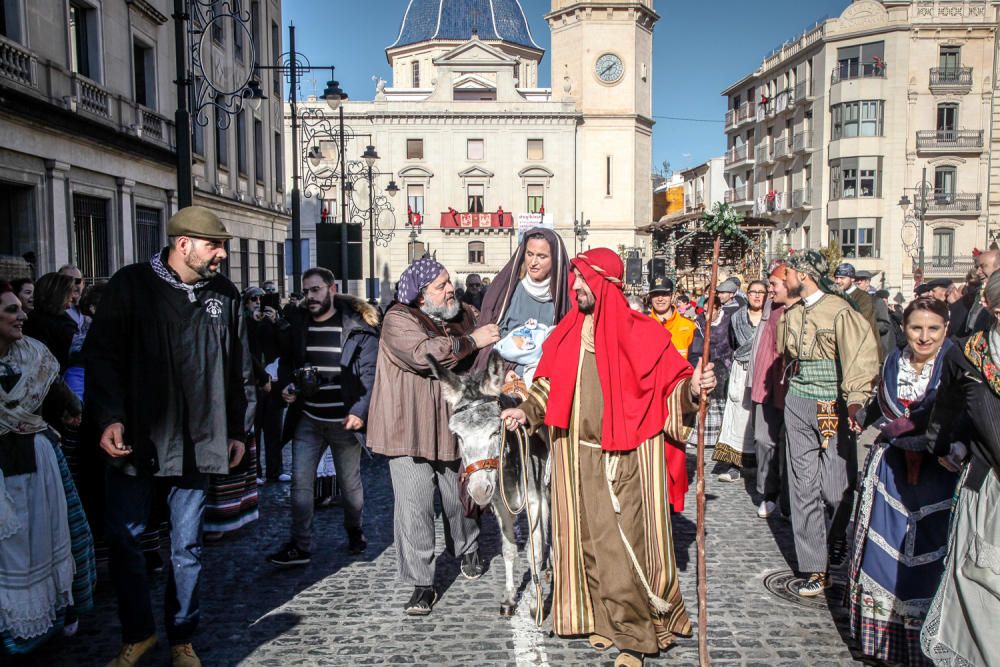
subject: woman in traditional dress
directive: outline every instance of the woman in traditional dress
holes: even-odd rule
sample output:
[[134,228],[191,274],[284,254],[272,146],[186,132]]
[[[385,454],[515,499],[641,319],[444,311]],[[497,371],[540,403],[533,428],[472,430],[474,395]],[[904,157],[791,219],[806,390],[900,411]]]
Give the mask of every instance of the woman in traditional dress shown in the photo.
[[[709,395],[709,401],[705,422],[705,443],[707,448],[714,448],[719,438],[726,402],[726,390],[733,358],[733,349],[730,343],[729,334],[731,315],[723,306],[716,295],[713,320],[709,330],[711,353],[711,360],[715,367],[716,387]],[[688,361],[694,367],[701,360],[704,331],[706,327],[707,312],[698,315],[695,321],[697,330],[695,337],[689,352]],[[687,443],[693,445],[697,445],[697,429],[693,429]]]
[[[547,328],[556,325],[571,308],[572,302],[569,293],[569,260],[562,239],[550,229],[540,227],[528,230],[513,256],[490,284],[484,296],[477,325],[496,324],[500,329],[501,340],[506,338],[531,320]],[[508,388],[525,385],[525,371],[531,369],[531,363],[525,364],[522,355],[507,354]],[[482,370],[486,368],[493,345],[480,349],[473,370]],[[534,336],[530,344],[536,345],[540,355],[541,340],[545,337]]]
[[26,316],[9,284],[0,282],[0,655],[29,653],[61,628],[71,635],[75,630],[77,615],[91,608],[95,574],[92,538],[68,468],[57,443],[58,437],[41,416],[43,407],[66,422],[79,423],[81,405],[59,377],[59,363],[41,342],[23,335]]
[[947,304],[927,296],[913,301],[903,314],[907,347],[893,351],[884,364],[876,402],[868,404],[868,417],[881,432],[867,457],[859,486],[860,498],[856,509],[854,546],[849,586],[851,633],[863,654],[890,664],[921,666],[930,664],[919,650],[919,632],[942,574],[950,511],[958,474],[941,465],[936,457],[923,453],[926,444],[917,437],[925,432],[942,377],[942,360],[952,346],[947,337],[949,311]]
[[960,457],[951,443],[964,439],[971,454],[959,480],[957,498],[952,517],[943,577],[932,602],[920,637],[923,652],[937,665],[986,667],[1000,664],[1000,491],[1000,323],[1000,271],[995,271],[987,282],[984,291],[987,311],[995,317],[989,330],[975,333],[947,352],[938,397],[927,433],[930,448],[950,466]]
[[756,453],[752,413],[753,405],[751,399],[748,378],[756,330],[763,317],[763,308],[768,286],[763,280],[755,280],[747,286],[747,302],[732,314],[730,325],[729,342],[734,351],[720,435],[712,456],[713,460],[730,466],[717,477],[722,482],[737,482],[741,477],[741,470],[745,467],[753,468],[756,464]]

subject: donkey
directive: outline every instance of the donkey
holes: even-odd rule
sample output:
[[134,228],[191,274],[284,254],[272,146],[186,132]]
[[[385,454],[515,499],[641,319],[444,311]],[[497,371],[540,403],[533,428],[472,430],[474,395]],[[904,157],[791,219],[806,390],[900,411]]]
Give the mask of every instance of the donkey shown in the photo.
[[[516,609],[514,571],[518,553],[515,531],[516,517],[504,503],[503,497],[514,511],[521,507],[527,510],[530,543],[526,547],[531,575],[531,582],[525,592],[532,616],[538,621],[542,589],[539,576],[547,567],[550,524],[550,512],[547,474],[548,447],[540,438],[527,438],[528,460],[523,461],[519,443],[513,436],[508,437],[500,421],[501,405],[501,390],[504,380],[503,362],[497,353],[492,353],[486,371],[459,375],[445,368],[428,355],[428,361],[441,384],[443,396],[453,410],[448,427],[457,437],[467,480],[467,491],[480,508],[491,504],[501,529],[502,549],[506,575],[504,596],[500,606],[500,616],[511,617]],[[523,482],[522,465],[526,465],[527,483]],[[502,479],[503,489],[499,488]]]

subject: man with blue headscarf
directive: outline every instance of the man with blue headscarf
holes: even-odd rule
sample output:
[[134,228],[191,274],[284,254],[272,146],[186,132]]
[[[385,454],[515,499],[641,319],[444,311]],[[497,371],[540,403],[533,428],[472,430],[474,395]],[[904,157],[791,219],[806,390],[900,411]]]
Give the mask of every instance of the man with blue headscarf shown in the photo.
[[480,577],[484,569],[478,551],[478,522],[465,513],[459,488],[460,452],[448,425],[450,413],[427,359],[428,354],[443,366],[459,373],[470,368],[479,350],[500,340],[496,323],[476,328],[477,309],[457,300],[449,272],[433,258],[427,257],[415,261],[400,275],[395,304],[385,313],[369,418],[368,443],[374,452],[388,456],[394,495],[394,533],[400,583],[414,587],[412,596],[403,608],[410,615],[428,615],[438,596],[433,586],[435,565],[435,487],[440,493],[448,552],[461,560],[461,572],[468,580]]

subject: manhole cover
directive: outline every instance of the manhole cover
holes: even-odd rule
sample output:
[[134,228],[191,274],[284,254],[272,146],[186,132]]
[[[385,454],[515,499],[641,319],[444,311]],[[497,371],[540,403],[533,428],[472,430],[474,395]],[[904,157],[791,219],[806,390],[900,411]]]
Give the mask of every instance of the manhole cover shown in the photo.
[[799,596],[797,590],[805,581],[802,577],[796,576],[791,570],[785,570],[772,573],[765,576],[763,582],[765,588],[776,597],[784,601],[802,606],[819,609],[827,609],[832,605],[840,608],[844,599],[845,588],[841,577],[834,577],[834,585],[823,594],[811,598]]

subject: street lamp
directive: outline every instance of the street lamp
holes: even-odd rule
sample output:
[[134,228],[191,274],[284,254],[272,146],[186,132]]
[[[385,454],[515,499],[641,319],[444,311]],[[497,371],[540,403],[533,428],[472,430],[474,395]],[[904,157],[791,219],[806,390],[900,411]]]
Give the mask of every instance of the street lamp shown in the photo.
[[584,219],[584,213],[581,211],[579,219],[574,220],[574,254],[578,253],[577,244],[582,246],[589,234],[588,228],[591,224],[590,219]]
[[[367,177],[369,200],[368,216],[369,220],[369,276],[368,297],[369,302],[373,304],[377,302],[375,263],[376,222],[375,177],[380,174],[374,171],[374,167],[380,158],[374,146],[369,144],[361,157],[367,167]],[[390,179],[385,191],[392,199],[399,192],[399,188],[394,180]]]
[[[917,266],[922,280],[924,272],[925,254],[924,234],[925,228],[925,216],[929,207],[927,195],[932,186],[927,182],[927,170],[925,166],[922,171],[922,180],[913,188],[914,198],[913,202],[905,192],[912,189],[905,189],[898,203],[904,215],[904,219],[908,217],[910,206],[913,206],[912,216],[917,221],[917,230],[915,242],[917,257]],[[909,224],[908,220],[903,225],[904,243],[912,257],[913,246],[906,243],[905,235]]]

